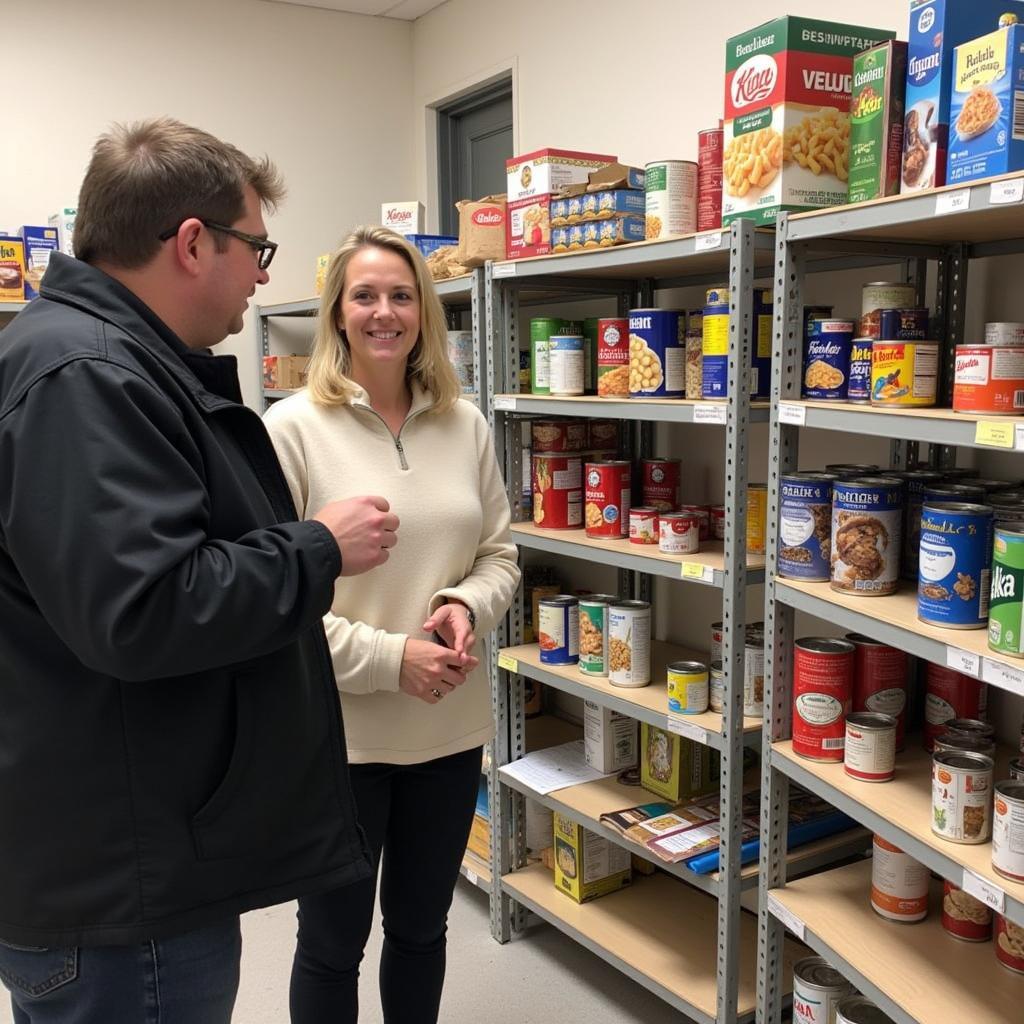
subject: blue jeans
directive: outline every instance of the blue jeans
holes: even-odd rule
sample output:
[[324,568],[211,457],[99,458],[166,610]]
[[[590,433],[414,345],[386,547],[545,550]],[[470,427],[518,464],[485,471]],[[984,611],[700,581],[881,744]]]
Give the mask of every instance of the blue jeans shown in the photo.
[[241,943],[238,917],[171,938],[129,946],[98,947],[30,948],[0,942],[0,979],[12,994],[14,1024],[229,1024],[238,988]]

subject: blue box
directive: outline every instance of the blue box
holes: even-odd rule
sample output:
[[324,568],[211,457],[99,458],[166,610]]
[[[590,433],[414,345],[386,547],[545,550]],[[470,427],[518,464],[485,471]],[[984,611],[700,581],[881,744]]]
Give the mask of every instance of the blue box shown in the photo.
[[646,225],[644,217],[636,216],[619,216],[608,219],[587,221],[567,226],[552,228],[551,235],[552,252],[562,252],[606,248],[614,245],[645,240]]
[[458,246],[458,237],[422,234],[411,234],[406,236],[406,241],[415,246],[425,258],[442,246]]
[[629,190],[608,190],[597,192],[587,192],[582,198],[582,220],[602,219],[633,214],[641,216],[645,214],[646,197],[644,192]]
[[946,184],[960,183],[1024,169],[1024,54],[1024,25],[1012,25],[960,45],[954,49]]
[[48,265],[51,253],[59,249],[59,236],[57,227],[43,226],[22,226],[17,233],[24,245],[24,260],[25,264],[24,291],[26,301],[38,297],[38,285]]

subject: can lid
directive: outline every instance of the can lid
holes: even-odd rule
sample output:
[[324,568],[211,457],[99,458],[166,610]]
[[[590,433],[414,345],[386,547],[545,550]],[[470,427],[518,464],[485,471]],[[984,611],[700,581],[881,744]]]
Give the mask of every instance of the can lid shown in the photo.
[[650,602],[637,600],[621,600],[615,602],[610,606],[614,608],[636,610],[649,610],[651,606]]
[[898,490],[902,488],[903,484],[901,480],[890,477],[874,476],[859,476],[854,479],[843,481],[841,486],[845,489],[861,487],[868,488],[882,488],[889,491]]
[[578,604],[578,598],[574,596],[561,594],[548,597],[540,597],[538,603],[539,605],[564,606],[574,605]]
[[849,984],[841,973],[831,966],[824,958],[816,956],[808,956],[794,963],[794,975],[802,981],[811,985],[827,988],[836,988],[840,987],[849,988]]
[[706,674],[708,670],[707,666],[703,662],[682,660],[673,662],[667,664],[667,671],[672,672],[695,674]]
[[841,639],[825,637],[811,637],[798,639],[795,646],[799,649],[814,653],[834,655],[855,653],[855,648],[853,644]]
[[590,461],[585,464],[588,472],[593,467],[628,467],[632,464],[627,460],[618,460],[606,459],[608,460]]
[[602,594],[591,594],[593,595],[580,596],[579,601],[581,607],[585,605],[598,605],[605,606],[619,602],[620,599],[618,595]]
[[837,1004],[837,1024],[893,1024],[893,1020],[875,1004],[865,997],[858,995],[852,995],[844,998]]
[[955,514],[989,517],[993,516],[993,508],[987,505],[962,502],[937,502],[925,501],[922,506],[923,511],[929,510],[944,513],[957,513]]
[[976,752],[966,751],[937,752],[933,756],[933,762],[949,768],[971,770],[992,770],[994,763],[992,757]]
[[871,637],[858,633],[848,633],[843,637],[855,645],[862,646],[889,647],[889,646]]
[[895,729],[898,721],[894,716],[878,712],[854,712],[846,716],[846,723],[859,728],[871,730]]
[[995,784],[995,792],[1006,799],[1024,802],[1024,780],[1014,779],[1006,779]]
[[989,737],[994,737],[995,729],[993,725],[983,720],[961,717],[948,720],[944,724],[947,730],[964,733],[978,734]]

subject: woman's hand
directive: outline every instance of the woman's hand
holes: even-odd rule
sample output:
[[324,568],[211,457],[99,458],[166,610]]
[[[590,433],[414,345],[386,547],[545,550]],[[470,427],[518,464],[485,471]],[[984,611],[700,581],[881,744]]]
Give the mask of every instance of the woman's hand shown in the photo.
[[462,654],[471,654],[476,641],[466,606],[459,603],[447,603],[437,608],[433,614],[423,625],[424,631],[430,633],[436,632],[453,651]]
[[400,672],[399,687],[402,692],[431,704],[436,704],[446,695],[465,682],[467,674],[478,665],[478,659],[466,653],[461,653],[432,642],[407,638]]

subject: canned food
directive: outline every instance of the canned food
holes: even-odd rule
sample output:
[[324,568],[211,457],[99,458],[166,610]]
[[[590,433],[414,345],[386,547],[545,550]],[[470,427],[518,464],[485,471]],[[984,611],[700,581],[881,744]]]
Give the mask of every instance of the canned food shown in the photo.
[[979,844],[989,840],[991,833],[993,762],[991,758],[972,752],[934,753],[932,775],[932,831],[943,839],[962,844]]
[[871,902],[873,909],[881,916],[893,921],[912,923],[922,920],[927,916],[930,876],[929,869],[900,849],[876,834],[873,839]]
[[581,396],[584,392],[584,338],[579,335],[555,335],[549,339],[550,380],[549,395],[563,397]]
[[838,481],[833,484],[833,500],[831,546],[832,555],[831,584],[832,589],[864,596],[879,596],[894,593],[898,588],[903,505],[901,481],[881,477],[866,477],[858,480]]
[[628,536],[630,503],[631,499],[630,480],[631,463],[626,461],[587,462],[585,469],[585,532],[588,537],[599,538],[620,538]]
[[472,393],[474,388],[475,357],[473,331],[448,330],[447,337],[449,358],[457,374],[463,393]]
[[1024,409],[1024,346],[988,346],[957,346],[955,350],[955,368],[953,398],[953,408],[955,412],[982,413],[991,415],[1020,414]]
[[631,398],[651,397],[682,398],[685,390],[685,314],[677,310],[647,309],[636,309],[629,312],[629,343],[630,347],[629,392]]
[[699,538],[702,543],[711,539],[711,517],[709,509],[705,506],[684,504],[679,506],[678,511],[697,517],[699,521]]
[[780,484],[780,502],[777,569],[780,577],[818,581],[830,580],[830,559],[833,475],[824,473],[797,473],[782,476]]
[[619,424],[617,420],[603,419],[587,419],[588,431],[588,451],[606,456],[616,454],[619,446]]
[[747,554],[765,555],[766,547],[767,525],[767,484],[753,483],[747,486],[747,509],[746,542]]
[[619,600],[617,596],[597,594],[579,598],[579,659],[578,663],[580,671],[588,675],[603,677],[608,675],[608,653],[609,645],[608,622],[608,607]]
[[697,223],[695,228],[699,232],[712,230],[721,227],[723,128],[698,131]]
[[932,750],[936,737],[945,731],[949,721],[959,718],[983,719],[987,710],[987,684],[981,681],[942,666],[926,662],[926,686],[924,734],[925,749]]
[[881,309],[880,314],[880,331],[879,340],[888,341],[908,341],[925,340],[928,336],[928,308],[915,307],[911,308]]
[[700,548],[700,518],[694,515],[686,513],[661,512],[659,516],[659,551],[668,554],[678,554],[697,553]]
[[707,289],[705,293],[705,303],[709,306],[728,306],[730,302],[730,292],[727,285],[719,285]]
[[712,525],[711,535],[715,540],[725,540],[725,526],[726,522],[724,505],[711,505],[710,510]]
[[726,297],[704,307],[702,317],[702,400],[716,400],[728,398],[728,356],[729,310],[727,292]]
[[792,742],[794,754],[813,760],[842,762],[845,742],[845,718],[851,711],[855,652],[854,645],[846,641],[828,638],[804,638],[796,642],[794,652]]
[[810,956],[797,961],[794,966],[792,1024],[834,1024],[836,1009],[841,999],[853,991],[853,986],[821,957]]
[[612,398],[629,398],[629,321],[625,318],[609,318],[598,320],[597,355],[597,393],[599,397]]
[[984,489],[971,481],[957,482],[943,481],[924,490],[921,503],[963,502],[977,504],[983,503],[984,497]]
[[1013,494],[1017,492],[1019,488],[1019,483],[1015,481],[1000,480],[978,477],[971,480],[972,485],[983,488],[987,504],[989,498],[996,497],[1006,494]]
[[965,941],[978,942],[988,941],[992,937],[993,927],[992,911],[983,903],[956,886],[947,879],[943,887],[942,924],[945,931],[954,937]]
[[745,717],[763,718],[764,710],[765,641],[763,632],[749,629],[746,634],[744,652],[744,698],[743,713]]
[[871,390],[872,345],[872,339],[865,337],[855,337],[851,343],[850,366],[847,393],[847,400],[852,403],[865,404],[869,403]]
[[685,388],[685,397],[689,400],[702,400],[703,378],[703,310],[698,310],[688,313],[685,339],[686,359]]
[[884,475],[877,464],[827,464],[824,472],[835,475],[838,479],[851,479],[868,476]]
[[754,289],[754,309],[756,328],[756,335],[751,342],[752,362],[750,369],[750,397],[763,399],[770,398],[771,371],[773,306],[773,292],[769,289]]
[[847,393],[854,326],[853,321],[823,319],[816,319],[811,322],[806,339],[804,356],[803,397],[820,400],[846,400]]
[[542,597],[538,603],[539,616],[538,635],[540,651],[540,659],[543,663],[561,665],[578,663],[579,611],[578,599],[568,595],[557,595],[553,597]]
[[678,160],[665,160],[645,164],[646,226],[646,236],[647,240],[664,238],[693,233],[697,227],[698,164],[692,161]]
[[[902,474],[905,491],[904,538],[901,574],[903,579],[918,583],[921,510],[926,492],[940,483],[942,475],[936,471],[926,470],[913,470]],[[958,498],[951,500],[962,500]]]
[[836,1024],[893,1024],[891,1018],[867,998],[859,995],[846,996],[838,1005],[836,1016]]
[[695,661],[679,661],[668,664],[667,669],[668,708],[670,713],[695,715],[708,711],[709,697],[709,677],[708,668],[705,664]]
[[930,624],[957,629],[974,629],[987,627],[991,576],[989,567],[992,547],[993,513],[989,506],[963,503],[938,503],[924,502],[922,509],[919,555],[918,618]]
[[1003,966],[1015,972],[1024,974],[1024,928],[1009,921],[1002,915],[995,913],[994,918],[994,932],[996,957]]
[[723,622],[717,622],[712,624],[711,629],[710,652],[712,663],[722,660],[723,640]]
[[945,729],[947,733],[951,732],[988,739],[994,739],[995,729],[993,725],[986,721],[979,718],[973,718],[966,716],[960,716],[949,720],[945,724]]
[[564,332],[567,323],[560,318],[540,317],[530,319],[531,354],[530,365],[530,390],[534,395],[550,395],[550,337]]
[[533,454],[532,461],[533,522],[540,527],[554,529],[578,528],[582,526],[582,461],[579,456],[559,454]]
[[1010,761],[1008,768],[1009,775],[1013,780],[1024,781],[1024,758],[1017,758]]
[[903,749],[905,734],[905,713],[907,698],[907,655],[901,649],[886,645],[861,634],[849,633],[844,638],[855,646],[855,657],[853,703],[853,712],[868,711],[893,716],[897,722],[895,740],[897,752]]
[[988,646],[995,651],[1019,658],[1024,656],[1024,556],[1024,533],[1004,526],[996,526],[994,533],[988,639]]
[[977,734],[970,734],[946,730],[935,738],[933,748],[935,753],[965,751],[979,753],[994,758],[996,748],[993,740]]
[[918,407],[933,406],[936,400],[939,344],[934,341],[873,341],[872,346],[872,377],[870,403],[877,406]]
[[709,709],[716,712],[721,713],[724,707],[725,691],[724,670],[721,658],[711,661],[709,672]]
[[609,606],[608,614],[609,628],[609,681],[613,686],[628,687],[640,687],[648,685],[651,679],[650,659],[651,637],[651,608],[649,603],[644,601],[620,601]]
[[916,290],[913,284],[885,282],[877,282],[864,285],[862,291],[861,318],[857,332],[872,338],[879,338],[881,310],[885,309],[913,307],[916,301]]
[[992,838],[992,866],[1000,875],[1024,883],[1024,782],[1017,780],[1006,780],[995,784],[995,793]]
[[895,774],[896,730],[897,724],[895,716],[873,712],[853,712],[846,717],[844,757],[844,771],[852,777],[866,782],[884,782],[892,780]]
[[659,544],[658,510],[647,506],[631,507],[629,514],[629,539],[632,544]]
[[992,322],[984,324],[984,344],[996,346],[1007,345],[1017,345],[1024,346],[1024,323],[1004,322]]
[[681,470],[681,459],[641,459],[642,483],[642,504],[660,511],[670,511],[678,508]]
[[578,419],[563,419],[559,420],[533,420],[530,425],[530,432],[533,454],[545,454],[571,452],[580,452],[586,449],[588,441],[587,421]]

